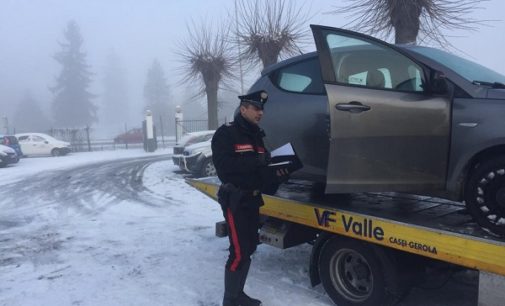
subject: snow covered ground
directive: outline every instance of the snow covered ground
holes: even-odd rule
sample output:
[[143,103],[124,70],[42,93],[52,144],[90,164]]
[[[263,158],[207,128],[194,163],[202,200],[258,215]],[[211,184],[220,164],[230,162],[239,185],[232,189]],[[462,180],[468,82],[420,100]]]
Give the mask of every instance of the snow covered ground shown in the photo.
[[[137,149],[107,152],[77,153],[62,157],[22,159],[19,164],[0,170],[0,305],[142,305],[215,306],[220,305],[222,297],[223,268],[227,254],[228,240],[214,236],[214,223],[223,219],[217,203],[185,184],[184,178],[170,160],[151,162],[144,162],[148,156],[169,157],[171,150],[147,153]],[[311,288],[308,275],[309,244],[282,251],[262,244],[255,254],[246,290],[250,295],[261,298],[266,306],[292,305],[313,306],[334,305],[321,287]],[[143,173],[142,186],[130,190],[124,186],[131,184],[125,174],[112,167],[107,168],[107,161],[123,167],[121,162],[134,157],[147,167],[134,167],[124,162],[125,171]],[[464,296],[457,305],[472,305],[473,293],[468,286],[448,285],[455,287],[444,288],[444,299]],[[451,305],[447,302],[436,303],[442,294],[432,296],[421,290],[407,298],[403,305]],[[135,192],[135,197],[121,196],[115,189]],[[87,188],[87,180],[98,180],[99,187]],[[115,185],[105,185],[106,180],[118,181]],[[45,189],[58,189],[48,194]],[[78,195],[69,196],[70,189]]]

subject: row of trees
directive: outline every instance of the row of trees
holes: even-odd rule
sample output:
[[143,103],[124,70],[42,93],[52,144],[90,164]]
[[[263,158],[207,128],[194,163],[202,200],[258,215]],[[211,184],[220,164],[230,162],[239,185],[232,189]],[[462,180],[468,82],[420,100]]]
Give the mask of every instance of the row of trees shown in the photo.
[[[309,18],[305,8],[295,6],[294,2],[283,0],[261,0],[257,1],[237,0],[235,4],[235,13],[229,13],[232,24],[223,24],[216,26],[205,24],[193,24],[188,27],[187,38],[180,43],[178,55],[182,58],[184,77],[182,82],[197,81],[200,86],[198,94],[206,96],[207,100],[209,129],[215,129],[218,125],[218,92],[220,88],[236,81],[236,68],[243,63],[251,66],[260,65],[264,67],[274,64],[281,58],[302,53],[301,48],[308,36],[307,22]],[[459,0],[348,0],[346,5],[336,8],[328,13],[344,15],[350,20],[346,27],[387,38],[394,33],[395,43],[416,43],[420,33],[423,40],[432,40],[444,46],[447,42],[442,33],[441,29],[472,29],[472,25],[480,21],[464,17],[470,12],[477,8],[477,3],[484,1]],[[55,54],[54,58],[62,68],[55,85],[50,88],[54,96],[52,107],[52,113],[58,126],[65,127],[88,126],[97,121],[97,108],[92,101],[96,96],[88,90],[93,76],[86,62],[86,55],[82,48],[83,40],[77,24],[73,21],[68,23],[60,51]],[[171,118],[173,114],[169,104],[169,88],[160,62],[155,60],[148,72],[144,90],[146,109],[150,109],[156,114],[165,118]],[[113,56],[108,62],[110,66],[104,80],[106,85],[103,97],[108,102],[103,109],[105,113],[115,112],[119,109],[125,110],[127,99],[125,81],[119,64]],[[25,109],[31,109],[39,113],[40,119],[40,112],[33,99],[27,96],[21,105]],[[232,51],[237,43],[242,51],[238,54]],[[119,118],[110,114],[109,118]],[[121,122],[110,122],[116,124]]]
[[[186,64],[186,79],[197,79],[203,84],[201,92],[206,94],[209,113],[209,129],[217,129],[217,90],[227,77],[235,75],[231,72],[237,62],[243,60],[247,63],[253,65],[260,63],[265,67],[274,64],[283,56],[290,56],[301,52],[301,46],[307,36],[307,26],[308,16],[304,7],[297,7],[291,2],[283,0],[262,0],[254,1],[240,0],[235,2],[237,15],[230,20],[236,20],[236,26],[226,24],[218,31],[211,33],[212,26],[206,25],[188,27],[188,40],[184,42],[181,54]],[[336,8],[328,13],[346,16],[350,21],[345,27],[387,39],[394,33],[396,44],[416,44],[420,33],[422,41],[434,41],[444,48],[450,45],[441,30],[454,29],[471,30],[479,20],[468,18],[467,14],[478,8],[478,4],[486,0],[346,0],[347,4]],[[237,37],[238,43],[242,48],[242,52],[236,57],[230,51],[234,40],[228,37]]]

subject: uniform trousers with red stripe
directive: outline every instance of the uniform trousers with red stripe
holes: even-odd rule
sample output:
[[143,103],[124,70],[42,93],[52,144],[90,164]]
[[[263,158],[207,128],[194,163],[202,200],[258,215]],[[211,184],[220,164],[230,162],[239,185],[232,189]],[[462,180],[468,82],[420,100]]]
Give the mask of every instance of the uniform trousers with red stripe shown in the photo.
[[226,269],[233,272],[240,270],[242,266],[247,265],[250,261],[250,257],[256,249],[259,240],[258,236],[259,222],[259,208],[256,204],[249,207],[241,207],[232,212],[232,210],[228,207],[223,210],[223,214],[227,223],[228,229],[228,235],[230,243],[228,259],[226,263]]

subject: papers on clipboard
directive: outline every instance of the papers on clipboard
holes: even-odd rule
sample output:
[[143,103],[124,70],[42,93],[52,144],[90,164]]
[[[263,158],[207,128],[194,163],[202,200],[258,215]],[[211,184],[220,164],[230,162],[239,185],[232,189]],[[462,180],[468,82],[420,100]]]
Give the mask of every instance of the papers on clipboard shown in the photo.
[[297,155],[291,143],[288,143],[270,152],[271,156],[271,162],[267,167],[278,168],[283,168],[288,169],[290,173],[295,171],[303,167],[303,165]]
[[272,158],[278,156],[285,156],[296,155],[292,146],[291,143],[288,143],[270,152]]

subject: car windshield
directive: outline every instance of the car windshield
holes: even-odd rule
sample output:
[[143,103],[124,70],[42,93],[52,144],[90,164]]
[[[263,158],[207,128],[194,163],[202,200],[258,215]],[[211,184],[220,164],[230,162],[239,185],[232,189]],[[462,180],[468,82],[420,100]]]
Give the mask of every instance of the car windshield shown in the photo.
[[481,65],[476,63],[441,50],[427,47],[421,47],[417,46],[409,48],[409,49],[436,61],[452,70],[471,82],[476,81],[487,82],[492,83],[496,82],[501,83],[505,83],[505,76]]
[[179,142],[181,144],[187,146],[192,144],[201,142],[206,141],[212,138],[213,134],[213,132],[208,132],[210,133],[201,134],[197,134],[189,133],[183,136]]

